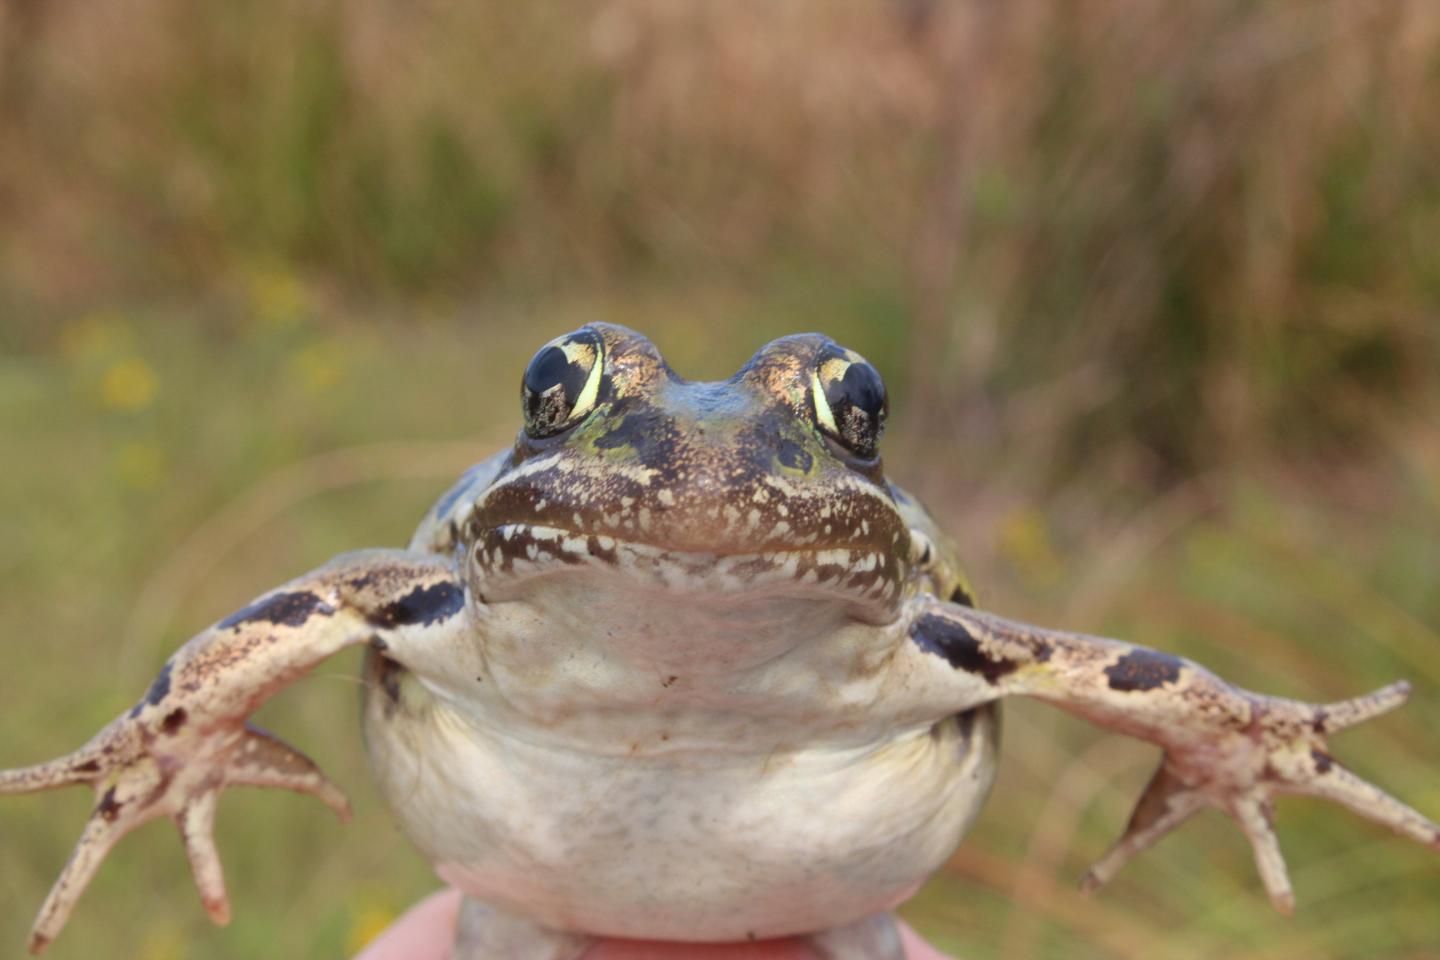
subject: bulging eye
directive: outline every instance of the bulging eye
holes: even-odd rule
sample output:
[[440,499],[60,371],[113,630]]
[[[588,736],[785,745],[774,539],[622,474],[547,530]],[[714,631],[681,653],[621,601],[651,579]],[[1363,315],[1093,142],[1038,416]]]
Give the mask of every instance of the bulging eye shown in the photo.
[[858,457],[871,460],[877,455],[888,409],[888,401],[883,382],[875,368],[854,352],[833,346],[825,348],[812,375],[812,392],[816,418],[821,429]]
[[539,350],[529,363],[522,379],[522,400],[526,433],[536,440],[557,434],[583,417],[596,405],[603,363],[603,344],[597,333],[583,329],[554,340]]

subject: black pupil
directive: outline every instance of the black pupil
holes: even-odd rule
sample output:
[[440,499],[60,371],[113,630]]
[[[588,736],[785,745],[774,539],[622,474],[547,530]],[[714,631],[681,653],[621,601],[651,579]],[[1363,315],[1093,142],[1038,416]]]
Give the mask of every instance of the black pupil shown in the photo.
[[884,388],[878,372],[867,364],[853,363],[846,370],[844,375],[837,381],[833,381],[826,397],[833,409],[840,405],[848,404],[859,409],[874,418],[878,417],[884,402]]
[[830,408],[838,437],[847,447],[861,457],[870,458],[876,455],[880,438],[884,425],[885,395],[883,383],[877,371],[867,363],[850,363],[842,376],[830,380],[825,387],[826,400]]
[[537,397],[557,384],[563,384],[567,401],[572,403],[583,385],[584,373],[578,366],[570,362],[563,349],[552,345],[542,350],[532,361],[525,374],[525,387]]
[[[553,345],[543,349],[532,359],[523,376],[525,412],[533,430],[543,432],[555,429],[563,424],[576,403],[589,371],[581,364],[572,362],[561,347]],[[558,384],[561,390],[553,391]]]

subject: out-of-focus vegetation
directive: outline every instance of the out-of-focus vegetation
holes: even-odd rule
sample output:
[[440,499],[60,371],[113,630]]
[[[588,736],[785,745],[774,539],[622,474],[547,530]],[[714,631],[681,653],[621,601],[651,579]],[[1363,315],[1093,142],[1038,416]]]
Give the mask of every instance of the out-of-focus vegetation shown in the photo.
[[[138,0],[120,5],[12,0],[0,8],[0,626],[8,666],[0,677],[0,765],[26,763],[70,750],[130,702],[175,644],[256,593],[347,548],[399,542],[447,480],[516,429],[515,381],[541,341],[594,317],[647,331],[686,376],[725,377],[767,338],[808,328],[827,331],[877,362],[896,396],[886,461],[965,542],[986,605],[1055,625],[1113,633],[1193,656],[1248,687],[1334,699],[1407,675],[1418,687],[1410,707],[1340,741],[1339,756],[1435,816],[1440,799],[1440,429],[1440,7],[1431,2],[887,2],[530,4]],[[1082,901],[1070,882],[1119,830],[1155,758],[1148,750],[1023,703],[1010,709],[999,794],[956,859],[906,910],[920,929],[966,957],[1421,957],[1439,944],[1440,861],[1318,803],[1282,804],[1281,829],[1301,903],[1292,921],[1270,915],[1236,830],[1205,817],[1137,863],[1096,901]],[[341,660],[267,707],[261,720],[311,752],[356,798],[360,824],[342,831],[313,801],[236,790],[224,801],[219,834],[238,917],[226,932],[207,928],[177,843],[160,825],[120,844],[52,955],[169,957],[340,956],[434,883],[368,788],[355,721],[356,671]],[[5,802],[0,812],[0,952],[14,952],[89,807],[81,792]]]

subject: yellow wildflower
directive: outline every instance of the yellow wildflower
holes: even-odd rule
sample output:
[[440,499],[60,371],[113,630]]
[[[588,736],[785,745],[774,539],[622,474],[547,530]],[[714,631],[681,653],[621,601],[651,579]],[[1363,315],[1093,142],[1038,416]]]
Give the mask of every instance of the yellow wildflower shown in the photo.
[[348,936],[347,953],[353,955],[357,953],[378,936],[392,923],[396,915],[394,911],[376,901],[371,900],[363,904],[353,915]]
[[127,357],[111,363],[101,376],[99,387],[100,402],[105,409],[127,413],[139,412],[148,408],[153,402],[158,389],[158,379],[153,369],[144,359],[137,357]]

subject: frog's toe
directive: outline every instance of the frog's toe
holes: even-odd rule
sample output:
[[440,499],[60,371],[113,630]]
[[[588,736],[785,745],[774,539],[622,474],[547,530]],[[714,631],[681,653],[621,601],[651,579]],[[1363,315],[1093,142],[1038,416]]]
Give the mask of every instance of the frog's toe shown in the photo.
[[1207,804],[1202,794],[1186,786],[1162,763],[1138,801],[1123,836],[1087,872],[1081,882],[1081,890],[1092,894],[1108,882],[1132,859],[1178,827]]
[[1328,704],[1314,709],[1313,725],[1317,733],[1330,734],[1349,728],[1397,708],[1406,702],[1410,693],[1410,684],[1406,681],[1399,681],[1378,689],[1366,695]]
[[20,794],[83,783],[93,783],[99,778],[102,765],[100,750],[92,751],[87,747],[66,756],[48,762],[26,767],[0,771],[0,794]]
[[221,864],[213,833],[215,813],[219,794],[219,789],[210,789],[194,797],[175,818],[182,836],[195,884],[207,913],[216,924],[225,925],[230,921],[230,908]]
[[[234,785],[282,788],[313,795],[331,807],[343,819],[349,819],[350,808],[342,792],[307,757],[265,731],[248,725],[240,730],[219,731],[162,758],[150,752],[133,718],[122,717],[90,744],[69,756],[30,767],[0,772],[0,793],[22,793],[82,783],[93,785],[98,800],[75,849],[37,916],[30,943],[31,952],[40,953],[59,933],[111,847],[129,831],[152,818],[167,816],[174,820],[182,836],[197,889],[210,918],[220,925],[229,922],[230,910],[221,864],[213,834],[216,806],[221,789]],[[178,726],[169,732],[171,739],[179,735]]]
[[1290,915],[1294,908],[1294,897],[1285,863],[1273,825],[1273,804],[1257,790],[1236,800],[1230,811],[1251,844],[1256,866],[1272,905],[1282,914]]
[[1350,771],[1326,752],[1323,737],[1351,727],[1394,709],[1407,701],[1411,686],[1402,680],[1356,698],[1308,708],[1310,728],[1323,739],[1290,751],[1275,763],[1279,791],[1316,797],[1339,803],[1357,814],[1425,845],[1440,850],[1440,826],[1404,803]]
[[332,809],[343,822],[348,822],[351,816],[351,808],[343,792],[321,772],[317,765],[302,753],[263,729],[247,724],[244,742],[232,758],[226,770],[226,784],[285,789],[314,796]]
[[63,928],[80,897],[115,843],[131,830],[159,814],[150,798],[164,789],[163,779],[152,764],[141,764],[96,784],[98,800],[74,850],[39,911],[31,933],[29,947],[32,953],[41,953]]
[[1361,816],[1396,832],[1440,851],[1440,826],[1378,787],[1364,780],[1323,752],[1312,751],[1313,773],[1300,782],[1289,787],[1287,791],[1329,800],[1341,804]]

